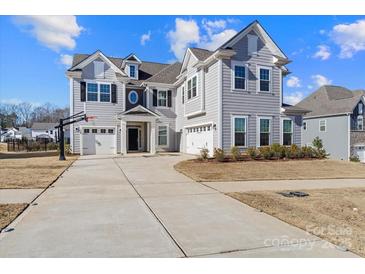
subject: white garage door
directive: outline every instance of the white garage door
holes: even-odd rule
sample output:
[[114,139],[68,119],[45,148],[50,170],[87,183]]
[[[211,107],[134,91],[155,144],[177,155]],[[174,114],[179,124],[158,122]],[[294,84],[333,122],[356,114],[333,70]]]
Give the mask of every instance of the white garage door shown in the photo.
[[186,152],[190,154],[200,154],[200,150],[203,148],[207,148],[209,150],[209,154],[212,155],[213,153],[213,131],[212,126],[208,125],[204,126],[201,126],[189,128],[187,129],[186,142]]
[[359,146],[355,146],[355,152],[358,156],[360,161],[363,162],[365,162],[365,145],[357,145]]
[[84,128],[82,131],[82,149],[83,155],[97,155],[116,154],[116,135],[115,128]]

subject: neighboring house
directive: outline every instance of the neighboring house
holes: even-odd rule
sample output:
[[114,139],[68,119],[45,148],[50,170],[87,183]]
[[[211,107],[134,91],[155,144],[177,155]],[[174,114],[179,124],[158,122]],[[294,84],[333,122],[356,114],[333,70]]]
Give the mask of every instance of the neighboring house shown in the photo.
[[48,139],[53,141],[57,141],[56,140],[57,129],[55,129],[56,123],[47,123],[35,122],[37,123],[33,123],[31,130],[31,135],[33,139]]
[[320,88],[295,106],[311,110],[304,117],[302,135],[302,145],[310,145],[315,137],[319,137],[323,141],[324,147],[332,159],[348,160],[351,155],[358,155],[361,161],[365,162],[365,142],[364,119],[365,112],[364,105],[364,90],[358,90],[352,91],[343,87],[327,85]]
[[32,130],[31,128],[23,127],[19,127],[19,131],[22,137],[23,138],[28,139],[32,139]]
[[92,54],[74,54],[72,67],[67,71],[70,87],[70,107],[71,115],[83,111],[89,116],[95,116],[95,119],[72,125],[70,130],[71,148],[74,153],[89,154],[110,154],[143,151],[153,153],[157,151],[179,151],[192,154],[198,154],[202,148],[207,148],[212,156],[213,148],[222,148],[228,153],[233,145],[243,150],[249,147],[256,147],[279,143],[286,145],[301,144],[302,115],[306,111],[300,108],[282,104],[282,78],[289,73],[285,65],[290,62],[287,57],[258,22],[255,21],[214,51],[196,48],[188,48],[182,63],[166,64],[142,61],[134,53],[124,58],[107,57],[100,50]]
[[19,139],[23,139],[22,138],[21,132],[18,129],[13,127],[14,128],[2,129],[2,132],[4,133],[1,134],[0,139],[1,142],[5,142],[9,140]]

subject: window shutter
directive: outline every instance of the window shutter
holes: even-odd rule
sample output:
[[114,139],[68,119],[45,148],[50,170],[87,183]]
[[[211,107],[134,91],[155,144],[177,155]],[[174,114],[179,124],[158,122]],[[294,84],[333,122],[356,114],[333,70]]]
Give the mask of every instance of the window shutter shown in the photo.
[[168,97],[167,95],[168,99],[167,97],[168,101],[168,107],[171,107],[172,105],[172,97],[171,99],[172,94],[171,90],[168,90],[167,93]]
[[85,102],[86,100],[86,82],[80,82],[80,98],[81,102]]
[[117,88],[116,84],[112,84],[111,87],[111,102],[113,103],[117,103]]
[[153,89],[153,106],[157,106],[157,89]]

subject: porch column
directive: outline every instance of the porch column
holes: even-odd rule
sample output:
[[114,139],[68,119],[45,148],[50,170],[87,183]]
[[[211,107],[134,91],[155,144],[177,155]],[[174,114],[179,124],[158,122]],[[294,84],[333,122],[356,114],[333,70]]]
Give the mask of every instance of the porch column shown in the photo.
[[156,122],[154,121],[153,120],[150,124],[151,129],[150,132],[150,152],[151,154],[155,154],[156,152],[156,142],[155,138],[156,134]]
[[146,134],[147,138],[146,137],[147,141],[147,146],[146,144],[147,151],[150,151],[150,137],[151,123],[149,122],[145,123],[147,124]]
[[121,120],[121,154],[125,155],[127,152],[127,146],[126,142],[127,138],[127,134],[126,121]]

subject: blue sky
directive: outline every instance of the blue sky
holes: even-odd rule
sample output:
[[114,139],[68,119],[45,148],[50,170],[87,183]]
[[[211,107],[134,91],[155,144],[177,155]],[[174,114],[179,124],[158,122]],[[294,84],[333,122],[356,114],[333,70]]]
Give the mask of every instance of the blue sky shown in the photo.
[[147,61],[168,62],[179,60],[187,46],[215,48],[255,19],[259,20],[277,43],[293,62],[288,67],[292,73],[284,80],[284,95],[287,102],[294,103],[315,90],[320,85],[329,83],[346,86],[351,89],[365,88],[365,81],[363,64],[365,63],[365,16],[104,16],[22,17],[0,16],[0,102],[20,102],[25,101],[37,104],[48,102],[61,106],[68,106],[68,84],[65,74],[72,53],[91,53],[98,49],[110,56],[124,57],[133,52],[140,58]]

